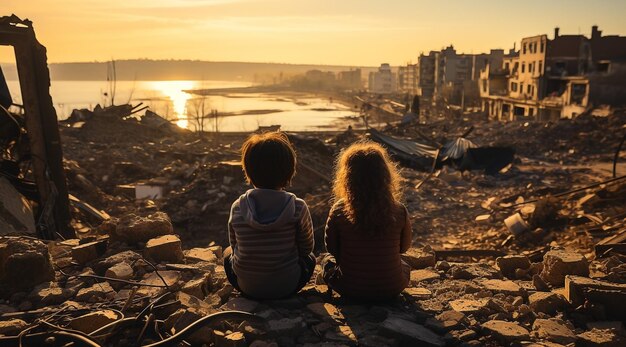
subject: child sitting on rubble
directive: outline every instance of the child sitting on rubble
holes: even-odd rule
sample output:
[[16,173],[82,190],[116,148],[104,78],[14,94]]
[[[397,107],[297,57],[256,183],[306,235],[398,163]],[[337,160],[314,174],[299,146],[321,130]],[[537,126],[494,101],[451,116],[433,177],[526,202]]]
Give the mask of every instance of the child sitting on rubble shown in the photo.
[[384,148],[377,144],[368,142],[355,143],[343,151],[338,159],[333,190],[334,196],[334,203],[329,214],[325,231],[325,241],[328,254],[322,261],[323,277],[328,286],[343,296],[359,300],[378,301],[393,299],[409,284],[410,268],[399,256],[410,248],[412,240],[412,230],[407,210],[400,200],[400,180],[398,172]]
[[312,253],[314,245],[313,231],[310,213],[304,200],[298,198],[285,190],[295,175],[296,155],[286,135],[276,132],[251,135],[242,146],[242,165],[247,181],[255,187],[247,191],[232,204],[228,226],[230,248],[225,249],[224,262],[225,272],[230,283],[245,296],[255,299],[275,299],[287,297],[298,292],[310,280],[315,264],[315,257]]

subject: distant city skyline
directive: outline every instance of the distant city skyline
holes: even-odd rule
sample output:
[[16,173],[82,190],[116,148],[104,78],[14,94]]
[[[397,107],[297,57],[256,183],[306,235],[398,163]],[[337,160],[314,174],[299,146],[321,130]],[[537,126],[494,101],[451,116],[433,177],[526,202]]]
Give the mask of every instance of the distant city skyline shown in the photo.
[[[33,21],[38,38],[47,48],[50,62],[106,61],[112,59],[191,59],[215,61],[261,62],[361,66],[375,66],[385,62],[395,66],[417,61],[418,54],[452,45],[462,53],[487,53],[491,49],[510,49],[524,37],[545,34],[552,38],[554,27],[560,27],[562,35],[577,34],[590,35],[592,25],[598,25],[605,35],[626,35],[626,22],[621,18],[626,11],[626,1],[618,0],[581,1],[575,0],[509,2],[490,0],[465,1],[455,0],[430,1],[414,0],[317,0],[111,0],[104,2],[97,0],[4,0],[0,16],[13,14]],[[0,49],[0,62],[11,62],[7,47]]]

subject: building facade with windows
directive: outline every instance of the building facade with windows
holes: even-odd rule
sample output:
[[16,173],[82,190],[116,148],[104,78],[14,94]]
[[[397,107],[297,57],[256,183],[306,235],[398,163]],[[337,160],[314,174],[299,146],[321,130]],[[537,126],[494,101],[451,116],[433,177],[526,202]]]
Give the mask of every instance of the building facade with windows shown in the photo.
[[626,37],[611,36],[603,38],[598,28],[594,25],[590,39],[583,35],[561,35],[557,27],[554,32],[554,37],[550,40],[546,34],[523,38],[518,51],[513,50],[506,55],[498,68],[482,69],[480,76],[479,86],[483,109],[492,119],[507,120],[526,119],[549,120],[574,117],[586,111],[590,104],[590,86],[589,77],[609,73],[609,66],[619,66],[619,62],[626,61]]
[[390,64],[384,63],[379,67],[378,71],[370,72],[368,80],[368,89],[370,93],[381,94],[390,94],[396,92],[396,77],[395,73],[393,73]]

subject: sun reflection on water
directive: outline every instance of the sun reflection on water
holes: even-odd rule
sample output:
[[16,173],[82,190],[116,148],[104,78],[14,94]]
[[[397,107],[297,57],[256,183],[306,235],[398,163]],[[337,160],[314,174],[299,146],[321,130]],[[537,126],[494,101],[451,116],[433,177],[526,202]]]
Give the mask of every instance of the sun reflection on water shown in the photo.
[[176,124],[182,128],[188,128],[189,124],[187,117],[186,105],[191,96],[189,93],[184,92],[184,90],[195,89],[197,83],[193,81],[151,81],[150,83],[152,88],[160,92],[170,100],[172,104],[174,117],[177,119]]

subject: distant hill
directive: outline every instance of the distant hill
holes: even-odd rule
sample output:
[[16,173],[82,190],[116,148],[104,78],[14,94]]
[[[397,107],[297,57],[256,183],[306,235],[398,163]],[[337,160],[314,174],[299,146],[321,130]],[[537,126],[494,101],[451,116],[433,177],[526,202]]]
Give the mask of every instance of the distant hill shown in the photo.
[[[279,82],[281,78],[285,78],[315,69],[336,72],[349,70],[353,68],[362,68],[362,78],[367,78],[368,73],[377,69],[373,67],[290,64],[235,62],[217,62],[186,60],[119,60],[115,62],[118,80],[226,80],[230,81],[235,80],[265,83]],[[51,63],[49,67],[52,80],[105,80],[107,75],[107,62],[78,62],[76,63]],[[12,80],[17,78],[16,67],[11,64],[3,64],[2,68],[7,79]]]

